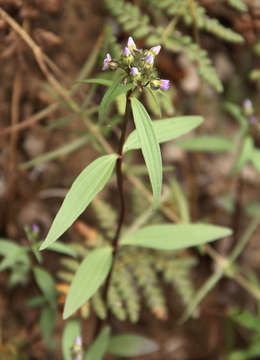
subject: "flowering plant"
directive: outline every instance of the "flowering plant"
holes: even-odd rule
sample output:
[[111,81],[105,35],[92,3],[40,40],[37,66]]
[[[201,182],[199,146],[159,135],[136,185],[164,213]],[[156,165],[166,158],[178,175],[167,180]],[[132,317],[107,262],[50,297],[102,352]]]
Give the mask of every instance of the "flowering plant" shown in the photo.
[[[122,249],[127,252],[128,247],[140,247],[163,250],[177,250],[209,242],[230,234],[230,229],[207,224],[180,224],[176,223],[158,224],[143,227],[133,231],[123,231],[127,207],[124,181],[126,176],[122,169],[123,162],[129,151],[140,149],[144,158],[152,189],[153,197],[141,182],[136,179],[134,183],[138,182],[144,188],[152,202],[152,211],[160,207],[163,178],[163,171],[160,144],[178,137],[192,130],[202,123],[203,119],[199,116],[184,116],[153,121],[142,103],[138,98],[145,87],[149,88],[152,93],[158,89],[167,90],[170,85],[170,80],[159,79],[158,72],[154,66],[156,57],[162,49],[160,45],[155,46],[148,50],[138,49],[133,39],[129,37],[127,45],[117,61],[107,52],[102,70],[119,70],[104,96],[99,107],[99,119],[102,119],[109,104],[119,96],[124,96],[126,101],[125,111],[121,124],[120,135],[117,152],[113,153],[112,149],[108,143],[102,139],[101,144],[108,153],[100,157],[87,166],[75,180],[66,196],[40,249],[43,250],[51,245],[71,226],[108,182],[115,168],[117,184],[118,219],[114,236],[109,241],[90,251],[80,264],[73,279],[66,299],[63,318],[67,319],[95,295],[99,288],[103,285],[102,296],[106,305],[113,296],[111,284],[116,269],[115,265]],[[110,339],[110,327],[104,327],[100,333],[99,326],[96,332],[98,336],[89,349],[87,355],[84,359],[100,358],[107,351],[109,341],[115,342],[117,351],[122,355],[122,351],[116,340]],[[81,359],[83,355],[82,341],[75,337],[76,341],[71,343],[75,359]],[[140,342],[135,336],[126,335],[125,340],[126,344]],[[132,116],[135,129],[128,136],[128,127]],[[149,349],[155,350],[156,346],[149,344]],[[145,343],[144,348],[148,346],[146,339],[140,340]],[[111,345],[109,348],[112,353],[116,351]]]

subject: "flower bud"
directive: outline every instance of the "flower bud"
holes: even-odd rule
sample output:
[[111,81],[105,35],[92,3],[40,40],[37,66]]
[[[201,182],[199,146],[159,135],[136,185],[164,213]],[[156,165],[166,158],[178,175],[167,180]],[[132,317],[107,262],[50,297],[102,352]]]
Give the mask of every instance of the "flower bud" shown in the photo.
[[132,63],[133,63],[134,59],[134,58],[131,52],[128,47],[125,47],[123,53],[123,58],[125,63],[129,65]]
[[129,37],[128,39],[127,46],[130,51],[133,51],[137,49],[136,46],[136,45],[132,37]]
[[245,115],[248,116],[248,117],[253,115],[254,111],[253,106],[251,100],[247,99],[243,102],[243,110]]
[[150,51],[154,56],[158,55],[161,49],[161,46],[159,45],[157,46],[155,46],[150,49]]
[[132,76],[135,81],[136,81],[140,80],[141,76],[141,75],[137,67],[132,67],[130,71],[130,75]]
[[154,60],[154,55],[150,53],[151,54],[148,54],[145,58],[145,67],[147,68],[151,68],[153,66]]

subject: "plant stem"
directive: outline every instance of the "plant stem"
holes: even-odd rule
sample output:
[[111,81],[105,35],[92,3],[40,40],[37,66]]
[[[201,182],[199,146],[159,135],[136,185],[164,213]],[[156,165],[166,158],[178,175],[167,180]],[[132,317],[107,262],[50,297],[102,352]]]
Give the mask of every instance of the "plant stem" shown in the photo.
[[129,90],[127,94],[126,108],[124,120],[122,125],[121,134],[118,151],[118,157],[116,165],[116,170],[117,184],[120,202],[120,206],[118,222],[117,228],[112,242],[113,250],[113,254],[112,265],[108,276],[105,285],[104,291],[104,295],[105,303],[107,303],[108,292],[114,266],[118,251],[120,234],[121,234],[121,230],[124,222],[126,209],[125,202],[125,198],[124,194],[123,183],[124,179],[122,170],[123,156],[123,147],[125,140],[128,122],[130,117],[131,111],[130,97],[132,93],[132,90]]

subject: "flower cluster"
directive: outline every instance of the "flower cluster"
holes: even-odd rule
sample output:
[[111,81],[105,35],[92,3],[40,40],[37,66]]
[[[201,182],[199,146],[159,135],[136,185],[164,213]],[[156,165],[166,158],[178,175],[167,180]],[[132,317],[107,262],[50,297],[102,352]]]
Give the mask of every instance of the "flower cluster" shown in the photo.
[[160,45],[153,47],[149,50],[138,49],[132,37],[129,37],[128,40],[127,45],[124,49],[121,58],[118,60],[114,60],[108,52],[104,60],[103,71],[110,69],[114,70],[120,68],[126,72],[127,76],[126,81],[129,80],[131,81],[140,88],[142,88],[148,85],[154,90],[159,89],[167,91],[170,85],[170,81],[168,80],[158,78],[157,72],[154,66],[155,58],[159,53],[161,49]]

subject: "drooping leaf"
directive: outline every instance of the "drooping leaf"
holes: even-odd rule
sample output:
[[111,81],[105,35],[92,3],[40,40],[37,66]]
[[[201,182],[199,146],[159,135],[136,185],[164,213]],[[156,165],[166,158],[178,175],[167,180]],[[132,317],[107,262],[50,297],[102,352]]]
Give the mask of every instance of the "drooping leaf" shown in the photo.
[[35,266],[33,270],[34,276],[37,284],[46,298],[49,303],[53,306],[55,305],[56,301],[56,296],[55,283],[51,275],[44,269],[40,267],[36,266]]
[[95,340],[90,346],[84,358],[84,360],[102,360],[105,353],[107,349],[108,343],[109,341],[110,329],[107,325],[99,334]]
[[64,360],[72,360],[71,349],[74,344],[77,337],[81,335],[80,321],[77,319],[71,319],[66,322],[62,337],[62,351]]
[[83,305],[97,290],[101,286],[108,274],[112,263],[112,248],[108,247],[105,247],[93,250],[82,262],[79,267],[74,277],[66,299],[63,317],[65,319],[71,315]]
[[133,87],[133,84],[123,85],[121,82],[125,75],[121,75],[116,78],[112,84],[108,89],[103,97],[99,107],[99,112],[98,117],[99,121],[102,121],[105,112],[110,103],[120,95],[125,93]]
[[122,245],[131,245],[164,250],[176,250],[199,245],[216,240],[220,238],[228,236],[232,233],[231,229],[219,226],[204,224],[180,224],[174,225],[162,224],[160,225],[153,225],[145,227],[125,236],[120,243]]
[[181,140],[176,143],[176,146],[181,148],[187,151],[195,151],[216,152],[231,151],[234,145],[233,142],[225,138],[219,136],[207,135],[204,135],[200,136],[194,137],[190,139]]
[[109,343],[108,350],[109,353],[115,356],[124,357],[133,357],[140,356],[152,353],[158,350],[158,345],[152,340],[145,337],[134,334],[125,334],[121,335],[117,335],[112,337]]
[[[187,133],[192,130],[198,126],[203,122],[203,118],[199,116],[183,116],[179,117],[173,117],[161,120],[153,121],[152,123],[155,134],[158,142],[161,143],[169,141],[177,138]],[[130,150],[139,149],[141,146],[136,131],[133,131],[129,136],[126,141],[124,147],[124,153]]]
[[140,101],[133,97],[132,96],[131,101],[132,110],[138,138],[140,143],[142,152],[147,168],[152,187],[154,199],[154,206],[156,207],[158,204],[161,192],[162,184],[162,164],[160,148],[158,141],[155,134],[151,119],[146,110]]
[[105,185],[108,181],[111,175],[117,158],[117,154],[112,154],[103,156],[97,159],[89,165],[81,172],[72,185],[63,202],[61,207],[58,212],[49,231],[45,240],[41,246],[40,250],[44,249],[54,242],[67,230],[86,208],[98,192],[102,190]]

